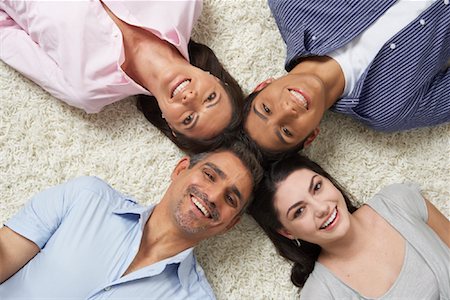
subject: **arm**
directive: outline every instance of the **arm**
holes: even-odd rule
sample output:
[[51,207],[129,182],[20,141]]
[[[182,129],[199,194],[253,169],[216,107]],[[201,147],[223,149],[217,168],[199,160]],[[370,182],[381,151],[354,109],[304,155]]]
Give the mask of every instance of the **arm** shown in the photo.
[[18,271],[22,267],[40,251],[39,247],[33,242],[18,234],[5,226],[0,229],[0,283],[2,283]]
[[427,223],[435,232],[446,245],[450,248],[450,222],[431,202],[424,198],[428,212],[428,218]]
[[18,71],[57,98],[70,103],[72,97],[71,92],[71,85],[66,81],[63,72],[54,61],[41,49],[39,45],[34,42],[29,35],[14,22],[4,11],[0,10],[0,59],[10,66]]

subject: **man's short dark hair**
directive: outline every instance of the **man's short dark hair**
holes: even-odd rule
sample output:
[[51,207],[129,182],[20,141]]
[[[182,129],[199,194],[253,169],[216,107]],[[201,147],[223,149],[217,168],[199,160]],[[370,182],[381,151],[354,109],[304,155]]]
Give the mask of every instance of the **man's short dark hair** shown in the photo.
[[227,151],[233,153],[243,164],[247,169],[252,177],[252,181],[253,187],[249,198],[242,210],[243,213],[248,206],[253,201],[254,193],[258,185],[262,178],[263,174],[263,170],[260,159],[258,156],[258,152],[254,152],[244,141],[238,138],[234,137],[234,139],[230,139],[225,142],[222,146],[210,152],[205,152],[191,155],[189,168],[191,168],[204,159],[210,155],[216,153],[225,152]]

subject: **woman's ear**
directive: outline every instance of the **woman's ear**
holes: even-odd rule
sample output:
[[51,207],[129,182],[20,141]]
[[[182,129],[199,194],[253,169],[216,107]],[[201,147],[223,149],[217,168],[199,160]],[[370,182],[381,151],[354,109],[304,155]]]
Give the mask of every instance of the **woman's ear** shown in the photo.
[[279,229],[276,231],[283,236],[291,240],[295,239],[295,237],[287,230],[283,228]]

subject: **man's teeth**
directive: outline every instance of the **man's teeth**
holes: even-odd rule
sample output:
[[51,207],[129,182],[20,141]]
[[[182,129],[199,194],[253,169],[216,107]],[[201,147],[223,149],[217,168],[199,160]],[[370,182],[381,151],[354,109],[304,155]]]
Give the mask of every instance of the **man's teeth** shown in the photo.
[[334,211],[324,224],[320,227],[320,229],[324,229],[330,225],[335,219],[337,215],[337,210],[335,207]]
[[206,208],[196,199],[193,197],[191,197],[192,202],[193,202],[206,217],[209,217],[210,215]]
[[187,86],[190,82],[190,80],[186,80],[182,82],[174,89],[174,91],[172,93],[172,97],[174,97],[176,95]]
[[307,109],[308,108],[308,104],[304,96],[300,93],[294,90],[289,90],[290,93]]

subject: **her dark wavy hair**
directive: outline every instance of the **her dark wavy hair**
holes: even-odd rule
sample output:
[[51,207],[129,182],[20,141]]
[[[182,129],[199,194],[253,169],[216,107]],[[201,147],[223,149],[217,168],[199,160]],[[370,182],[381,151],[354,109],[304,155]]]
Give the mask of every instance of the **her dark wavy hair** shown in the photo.
[[319,255],[321,250],[320,246],[302,240],[300,248],[291,240],[277,232],[283,227],[279,220],[279,216],[274,206],[275,195],[279,185],[283,181],[296,170],[304,169],[308,169],[330,180],[337,189],[342,193],[350,213],[353,213],[357,208],[352,203],[352,199],[349,193],[332,177],[316,163],[304,156],[297,154],[293,154],[272,164],[270,168],[266,171],[262,180],[256,192],[254,200],[248,210],[250,214],[262,228],[274,244],[279,254],[290,261],[294,262],[291,273],[291,281],[298,287],[302,288],[308,277],[314,268],[314,265]]
[[222,65],[212,50],[207,46],[190,40],[188,46],[189,58],[192,65],[209,72],[221,80],[222,85],[231,100],[232,112],[231,121],[221,134],[211,139],[195,139],[189,138],[176,131],[176,138],[172,133],[172,131],[165,119],[161,117],[161,111],[154,96],[139,95],[137,101],[138,110],[141,110],[146,118],[175,144],[182,150],[192,154],[199,153],[217,148],[238,128],[241,120],[241,114],[244,96],[241,88],[237,82],[226,70]]

